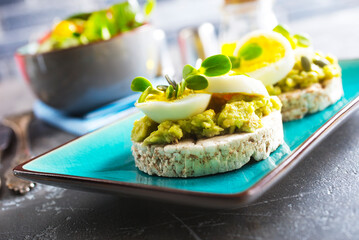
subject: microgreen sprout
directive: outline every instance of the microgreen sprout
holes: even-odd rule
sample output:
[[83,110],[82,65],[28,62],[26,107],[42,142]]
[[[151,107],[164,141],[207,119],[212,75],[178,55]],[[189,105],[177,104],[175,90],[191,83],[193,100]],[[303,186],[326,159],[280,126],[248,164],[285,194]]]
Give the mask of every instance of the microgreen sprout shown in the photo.
[[146,98],[151,92],[153,88],[151,87],[153,86],[149,86],[141,95],[138,100],[138,103],[140,103],[144,102]]
[[220,76],[225,74],[229,72],[231,70],[232,66],[230,59],[227,56],[220,54],[209,57],[202,62],[198,70],[190,65],[185,65],[182,72],[183,78],[186,79],[191,76],[196,75],[204,75],[208,77]]
[[300,47],[308,47],[312,44],[311,43],[308,37],[305,36],[301,34],[296,34],[293,36],[297,41],[297,45]]
[[239,54],[239,58],[248,61],[248,60],[252,60],[258,57],[262,54],[263,50],[257,43],[250,43],[246,44],[240,49]]
[[174,93],[174,89],[172,85],[169,85],[167,89],[166,90],[166,97],[167,99],[171,99],[172,98]]
[[132,81],[131,86],[131,90],[138,92],[142,92],[142,93],[138,101],[139,103],[144,102],[149,94],[165,94],[167,99],[176,99],[182,96],[186,89],[195,90],[193,91],[206,89],[208,86],[208,81],[205,76],[210,77],[223,75],[227,73],[231,70],[232,66],[231,60],[227,56],[219,54],[210,57],[206,59],[202,62],[200,67],[197,69],[189,65],[184,66],[183,73],[183,80],[179,83],[172,79],[167,75],[164,76],[169,85],[158,85],[155,89],[152,85],[149,80],[143,77],[137,77]]
[[291,35],[288,27],[280,24],[279,24],[272,30],[275,32],[282,34],[284,37],[289,38]]
[[204,89],[208,87],[208,81],[204,76],[200,75],[192,75],[185,79],[187,84],[187,88],[195,90],[200,90]]
[[155,7],[156,5],[156,0],[147,0],[147,1],[144,6],[144,12],[146,17],[150,15]]
[[178,84],[167,75],[164,75],[169,85],[158,85],[155,89],[152,85],[149,80],[143,77],[137,77],[132,81],[131,86],[131,90],[138,92],[143,92],[142,93],[138,100],[138,103],[144,102],[149,94],[165,94],[167,99],[176,99],[182,96],[186,88],[193,90],[201,90],[207,88],[208,82],[206,78],[200,75],[192,75],[188,78],[182,81]]
[[235,69],[240,67],[240,58],[235,57],[233,56],[229,56],[229,58],[232,64],[232,69]]
[[297,46],[302,47],[309,47],[311,44],[311,42],[309,38],[303,34],[294,34],[293,36],[289,30],[289,28],[283,25],[278,25],[272,30],[279,33],[283,35],[290,43],[293,49],[295,49]]
[[144,92],[147,88],[151,86],[152,88],[152,85],[150,81],[143,77],[137,77],[132,81],[131,86],[131,90],[137,92]]
[[186,83],[185,79],[184,81],[181,81],[181,83],[177,85],[177,90],[176,95],[177,93],[177,98],[181,96],[182,96],[187,84]]
[[194,75],[199,71],[190,65],[185,65],[183,69],[182,74],[183,78],[185,79],[191,75]]
[[199,72],[204,74],[206,76],[211,77],[224,75],[230,71],[232,67],[230,59],[227,56],[220,54],[209,57],[203,61],[199,70]]

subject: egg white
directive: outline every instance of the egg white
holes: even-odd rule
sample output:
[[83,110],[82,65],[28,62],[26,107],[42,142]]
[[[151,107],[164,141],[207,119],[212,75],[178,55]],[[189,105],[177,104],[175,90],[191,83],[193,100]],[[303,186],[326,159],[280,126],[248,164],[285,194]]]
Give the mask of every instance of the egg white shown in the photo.
[[262,82],[253,78],[243,75],[224,75],[216,77],[205,77],[208,81],[208,87],[203,91],[211,93],[243,93],[252,95],[256,95],[269,96],[268,92]]
[[236,56],[242,46],[248,42],[251,38],[261,36],[265,36],[269,38],[274,39],[283,45],[285,50],[285,54],[283,58],[279,60],[264,67],[255,70],[250,72],[244,72],[250,76],[261,81],[262,81],[265,86],[275,84],[286,76],[292,69],[295,63],[294,52],[289,42],[285,37],[278,33],[271,31],[262,30],[258,30],[250,33],[244,36],[238,43],[236,48],[234,52]]
[[187,118],[203,112],[207,107],[211,98],[211,94],[201,93],[196,93],[184,97],[180,99],[169,102],[161,101],[152,101],[140,103],[136,102],[135,106],[139,109],[150,118],[156,122],[160,123],[167,120],[179,120]]

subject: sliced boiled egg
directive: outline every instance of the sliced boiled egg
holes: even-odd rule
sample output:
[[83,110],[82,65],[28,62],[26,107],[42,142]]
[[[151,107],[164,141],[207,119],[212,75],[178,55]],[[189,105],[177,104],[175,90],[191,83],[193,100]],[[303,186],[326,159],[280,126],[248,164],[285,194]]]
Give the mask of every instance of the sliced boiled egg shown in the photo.
[[172,101],[150,101],[139,103],[138,102],[134,105],[138,108],[151,119],[158,123],[168,120],[179,120],[187,118],[203,112],[207,108],[212,94],[200,93],[195,94],[191,94],[179,99]]
[[241,59],[239,68],[234,70],[238,72],[245,73],[254,78],[262,81],[264,85],[271,85],[276,83],[285,77],[293,68],[295,61],[294,52],[288,40],[280,34],[272,31],[259,30],[250,33],[243,37],[237,44],[237,46],[234,52],[234,56],[238,56],[242,48],[248,44],[255,44],[260,47],[261,47],[262,51],[258,57],[249,60]]
[[245,75],[230,75],[226,74],[228,75],[224,75],[216,77],[205,77],[208,81],[208,87],[203,91],[211,93],[242,93],[252,95],[258,95],[267,96],[269,95],[265,87],[262,82],[253,78],[249,77]]

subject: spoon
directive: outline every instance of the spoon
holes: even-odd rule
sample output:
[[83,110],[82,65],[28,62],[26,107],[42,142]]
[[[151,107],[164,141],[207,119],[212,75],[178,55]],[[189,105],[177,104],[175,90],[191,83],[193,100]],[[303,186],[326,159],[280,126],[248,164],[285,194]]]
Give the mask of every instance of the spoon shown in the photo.
[[30,191],[35,185],[34,183],[26,180],[21,179],[17,177],[13,174],[13,168],[18,165],[31,158],[28,142],[28,127],[33,117],[33,112],[27,112],[22,114],[5,117],[2,121],[4,125],[10,128],[14,131],[16,137],[17,143],[16,153],[10,164],[10,167],[6,171],[4,175],[5,177],[5,184],[9,189],[19,193],[24,194]]

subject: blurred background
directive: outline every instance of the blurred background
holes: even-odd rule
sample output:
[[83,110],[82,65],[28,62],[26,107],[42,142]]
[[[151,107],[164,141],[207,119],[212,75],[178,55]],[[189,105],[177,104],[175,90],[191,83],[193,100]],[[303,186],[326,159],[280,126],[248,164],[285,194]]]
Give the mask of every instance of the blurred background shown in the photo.
[[[357,45],[359,38],[359,0],[300,0],[276,0],[273,4],[273,9],[280,23],[286,23],[297,31],[306,32],[312,36],[316,48],[331,52],[341,58],[354,58],[359,56],[359,49]],[[106,7],[120,1],[112,0],[63,0],[59,1],[37,0],[0,0],[0,81],[13,81],[21,79],[13,58],[14,51],[19,47],[38,38],[45,32],[51,29],[54,23],[60,19],[77,12],[86,12]],[[176,67],[181,65],[177,38],[180,30],[187,27],[195,27],[205,22],[213,23],[217,34],[220,23],[224,0],[157,0],[157,5],[152,17],[152,21],[156,27],[163,29],[166,33],[171,59]],[[140,4],[144,2],[139,0]]]

